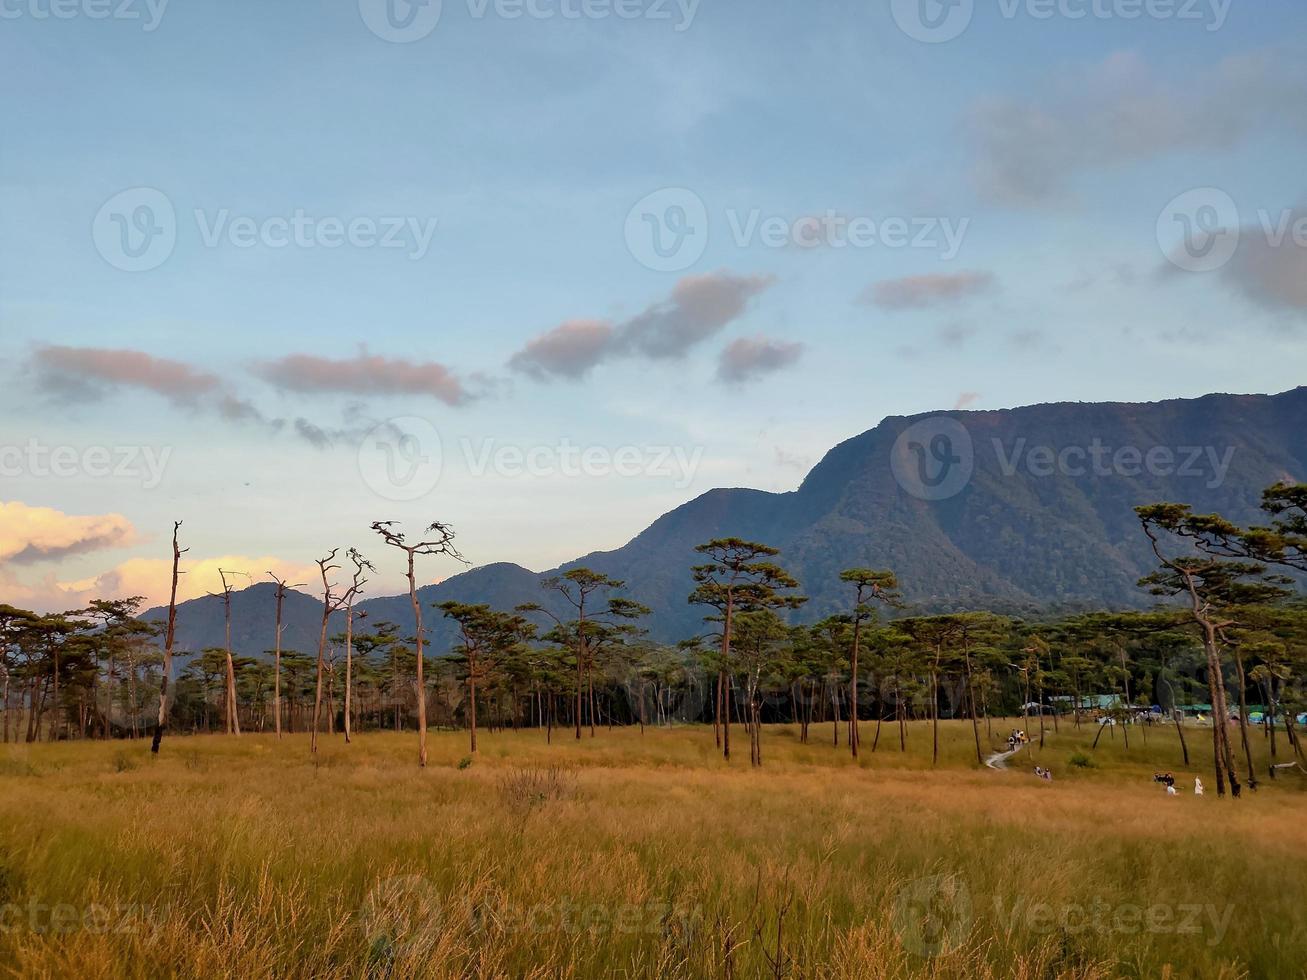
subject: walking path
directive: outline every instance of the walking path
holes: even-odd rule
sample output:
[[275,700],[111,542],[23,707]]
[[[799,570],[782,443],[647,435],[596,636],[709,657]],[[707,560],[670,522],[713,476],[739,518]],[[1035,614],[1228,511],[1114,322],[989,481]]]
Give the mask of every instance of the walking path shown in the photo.
[[991,769],[1004,770],[1007,768],[1007,760],[1021,752],[1024,746],[1020,746],[1008,752],[993,753],[985,759],[985,765]]

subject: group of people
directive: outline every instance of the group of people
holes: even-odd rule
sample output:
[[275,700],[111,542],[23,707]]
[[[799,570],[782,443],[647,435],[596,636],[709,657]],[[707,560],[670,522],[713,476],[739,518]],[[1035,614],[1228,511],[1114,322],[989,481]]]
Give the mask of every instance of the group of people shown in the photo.
[[[1177,796],[1178,792],[1175,787],[1175,778],[1171,772],[1155,773],[1153,778],[1155,783],[1159,783],[1165,785],[1165,790],[1168,796]],[[1194,784],[1194,791],[1195,795],[1200,796],[1204,795],[1204,789],[1201,778],[1195,777]]]
[[1034,774],[1039,778],[1046,781],[1052,781],[1052,775],[1051,770],[1037,765],[1034,769]]
[[1023,730],[1013,729],[1007,740],[1008,751],[1013,752],[1028,742],[1029,738]]

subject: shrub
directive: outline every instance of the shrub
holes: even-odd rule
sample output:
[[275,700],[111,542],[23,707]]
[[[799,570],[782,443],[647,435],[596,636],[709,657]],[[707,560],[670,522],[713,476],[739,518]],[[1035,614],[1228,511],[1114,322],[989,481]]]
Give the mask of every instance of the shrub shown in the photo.
[[576,792],[576,779],[574,774],[558,767],[551,767],[547,769],[524,769],[514,770],[499,779],[499,794],[511,809],[529,810],[550,802],[571,798]]
[[1077,752],[1071,756],[1069,761],[1070,765],[1077,768],[1086,769],[1097,768],[1092,759],[1086,753]]
[[457,762],[457,770],[465,770],[471,767],[473,760],[471,756],[464,756]]

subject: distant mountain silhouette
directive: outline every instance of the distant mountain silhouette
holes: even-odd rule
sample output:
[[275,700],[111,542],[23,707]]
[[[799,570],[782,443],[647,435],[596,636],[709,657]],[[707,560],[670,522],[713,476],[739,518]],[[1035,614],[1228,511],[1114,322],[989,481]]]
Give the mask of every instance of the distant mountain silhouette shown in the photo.
[[[655,609],[647,623],[655,639],[673,641],[699,632],[701,611],[687,605],[695,545],[718,536],[740,536],[781,548],[781,562],[798,577],[811,601],[798,614],[806,621],[848,608],[848,593],[838,580],[840,570],[858,565],[894,569],[907,599],[922,611],[981,609],[1024,614],[1084,608],[1140,606],[1150,599],[1135,583],[1152,566],[1132,507],[1169,499],[1246,522],[1260,519],[1260,491],[1277,480],[1307,481],[1307,387],[1277,395],[1223,395],[1149,403],[1058,403],[995,411],[955,411],[889,419],[830,450],[795,491],[780,494],[747,489],[714,489],[668,513],[620,549],[585,556],[557,570],[538,574],[508,562],[479,567],[419,590],[425,606],[450,599],[484,602],[505,610],[524,602],[552,602],[539,585],[544,577],[583,564],[627,581],[629,593]],[[241,653],[258,654],[271,646],[274,586],[265,583],[236,594],[233,643]],[[179,607],[179,643],[187,650],[222,644],[221,600],[204,597]],[[285,647],[315,651],[321,602],[299,594],[287,597]],[[373,622],[386,619],[411,628],[410,600],[406,595],[371,599],[359,606]],[[434,650],[447,650],[454,634],[435,609],[428,619]]]

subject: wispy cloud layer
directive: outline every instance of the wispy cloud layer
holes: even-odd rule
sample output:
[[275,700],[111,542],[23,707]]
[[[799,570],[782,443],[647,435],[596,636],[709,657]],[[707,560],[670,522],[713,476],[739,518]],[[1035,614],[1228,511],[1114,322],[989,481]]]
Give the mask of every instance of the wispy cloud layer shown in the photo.
[[[48,346],[36,349],[31,359],[39,387],[49,398],[68,403],[105,398],[129,390],[144,391],[163,397],[176,406],[207,414],[233,424],[255,426],[269,433],[290,432],[318,449],[340,442],[355,442],[378,424],[360,403],[350,402],[343,407],[343,425],[327,427],[302,416],[286,417],[268,415],[226,379],[176,360],[161,358],[140,351]],[[326,393],[417,394],[435,397],[451,405],[461,404],[470,397],[459,381],[443,366],[432,363],[410,363],[362,354],[356,359],[335,361],[309,355],[294,355],[260,366],[272,382],[284,390],[302,393]]]
[[680,358],[742,316],[751,300],[775,282],[771,276],[737,276],[723,271],[699,276],[687,276],[678,282],[669,298],[653,305],[630,319],[617,323],[597,320],[570,320],[533,339],[509,359],[509,368],[536,378],[576,380],[585,377],[595,366],[618,357],[635,357],[653,360]]
[[992,273],[968,271],[948,274],[929,274],[882,280],[871,285],[859,296],[860,302],[889,310],[907,310],[924,309],[954,304],[992,289],[995,283]]
[[720,354],[717,375],[722,380],[734,383],[742,383],[776,372],[797,362],[803,352],[803,344],[796,342],[785,342],[762,337],[735,339]]
[[583,377],[606,357],[611,350],[615,331],[613,325],[603,321],[577,320],[566,322],[529,342],[523,349],[513,354],[509,361],[510,368],[540,379],[556,377],[576,380]]
[[319,394],[391,395],[400,394],[433,397],[449,405],[460,405],[469,398],[465,387],[449,368],[437,362],[408,361],[369,354],[365,350],[353,358],[335,359],[306,354],[295,354],[258,365],[255,372],[279,389],[302,393]]
[[1307,63],[1277,51],[1262,51],[1224,58],[1205,70],[1171,82],[1156,76],[1144,59],[1134,52],[1117,52],[1096,65],[1064,72],[1036,95],[983,99],[971,107],[965,122],[975,153],[974,177],[979,193],[991,202],[1018,207],[1049,207],[1066,203],[1072,193],[1071,180],[1081,173],[1154,159],[1167,153],[1189,151],[1224,151],[1241,144],[1270,125],[1307,132]]
[[71,400],[90,400],[104,397],[117,391],[134,389],[151,392],[179,405],[194,405],[198,400],[219,390],[222,382],[216,375],[198,370],[180,361],[157,357],[140,351],[120,349],[85,348],[52,345],[37,349],[32,358],[41,383],[49,394]]
[[1251,300],[1272,310],[1307,313],[1307,250],[1300,238],[1295,240],[1293,228],[1307,227],[1307,209],[1298,208],[1278,216],[1278,227],[1248,227],[1243,230],[1239,246],[1223,273],[1227,281]]
[[48,507],[34,507],[18,501],[0,502],[0,563],[19,565],[58,560],[75,555],[131,545],[135,536],[133,525],[124,517],[117,514],[74,516]]

